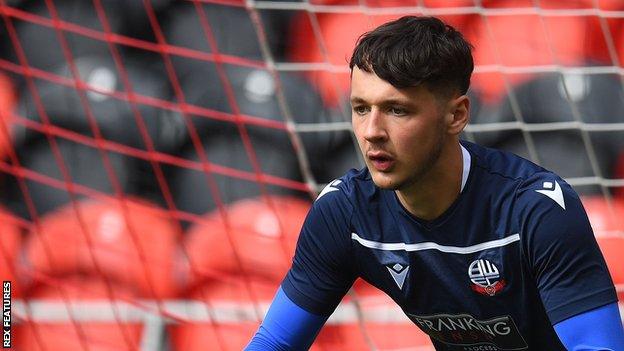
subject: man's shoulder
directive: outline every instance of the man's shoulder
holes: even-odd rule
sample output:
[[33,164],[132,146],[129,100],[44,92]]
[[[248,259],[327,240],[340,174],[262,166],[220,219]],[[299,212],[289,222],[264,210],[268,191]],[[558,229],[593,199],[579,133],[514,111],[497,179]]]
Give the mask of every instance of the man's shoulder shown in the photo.
[[474,160],[473,165],[492,175],[493,175],[521,181],[532,177],[536,174],[543,173],[553,173],[540,166],[522,157],[507,151],[491,148],[465,141],[461,141],[462,145],[470,152]]
[[361,202],[363,197],[365,198],[374,195],[377,190],[366,167],[361,169],[352,169],[342,176],[328,183],[322,190],[316,198],[315,203],[322,204],[328,204],[342,203],[351,204]]
[[487,182],[492,182],[491,177],[502,178],[508,182],[510,193],[514,196],[516,210],[540,208],[544,210],[555,208],[566,209],[566,203],[579,201],[578,195],[568,183],[555,173],[519,156],[509,152],[485,147],[462,141],[462,145],[466,147],[474,157],[474,165],[486,174],[480,178]]

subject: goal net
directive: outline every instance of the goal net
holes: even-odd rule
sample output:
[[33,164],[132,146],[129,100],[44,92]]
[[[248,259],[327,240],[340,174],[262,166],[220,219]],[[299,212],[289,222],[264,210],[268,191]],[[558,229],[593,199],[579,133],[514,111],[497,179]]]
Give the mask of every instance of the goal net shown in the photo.
[[[147,0],[0,0],[0,275],[11,298],[11,346],[17,350],[241,350],[253,335],[291,262],[298,231],[317,192],[351,168],[364,167],[350,127],[348,58],[360,34],[406,14],[438,16],[462,32],[474,46],[475,70],[470,88],[471,120],[462,138],[516,153],[560,174],[581,196],[619,292],[624,297],[624,136],[624,4],[618,0]],[[433,350],[431,343],[387,296],[358,280],[316,339],[313,350]]]

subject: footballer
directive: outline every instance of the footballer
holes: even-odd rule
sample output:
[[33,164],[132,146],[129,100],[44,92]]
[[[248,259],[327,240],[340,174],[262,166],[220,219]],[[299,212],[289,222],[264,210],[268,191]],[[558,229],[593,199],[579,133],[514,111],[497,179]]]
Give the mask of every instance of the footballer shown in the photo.
[[624,337],[615,288],[578,195],[560,176],[518,156],[460,140],[459,136],[469,120],[470,100],[466,95],[474,65],[470,45],[458,31],[434,17],[406,16],[377,28],[361,37],[350,60],[352,126],[367,167],[351,171],[326,186],[316,199],[301,230],[292,266],[284,279],[265,318],[246,350],[308,350],[318,332],[357,278],[361,278],[389,295],[416,326],[429,335],[436,350],[522,350],[553,351],[624,350]]

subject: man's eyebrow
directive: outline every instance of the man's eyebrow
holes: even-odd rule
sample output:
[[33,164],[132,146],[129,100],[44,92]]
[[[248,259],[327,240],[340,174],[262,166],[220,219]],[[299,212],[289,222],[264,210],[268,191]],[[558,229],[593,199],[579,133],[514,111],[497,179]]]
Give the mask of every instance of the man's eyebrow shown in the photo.
[[[410,105],[412,101],[401,99],[389,99],[383,101],[382,104],[386,106],[391,105]],[[350,98],[350,100],[352,104],[366,103],[368,102],[364,99],[356,96]]]
[[363,99],[359,97],[355,96],[353,98],[352,96],[350,100],[351,102],[352,103],[365,103],[367,102]]
[[412,102],[408,100],[398,99],[388,99],[383,102],[384,105],[411,105]]

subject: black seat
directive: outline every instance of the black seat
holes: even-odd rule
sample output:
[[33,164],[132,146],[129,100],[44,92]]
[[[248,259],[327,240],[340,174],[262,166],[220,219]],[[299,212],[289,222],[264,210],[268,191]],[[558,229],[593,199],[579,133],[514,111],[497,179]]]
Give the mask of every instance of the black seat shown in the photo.
[[[72,183],[83,186],[102,193],[113,194],[115,189],[104,162],[99,151],[89,146],[64,139],[56,138],[57,145]],[[19,150],[18,157],[22,167],[28,170],[64,183],[65,179],[51,146],[45,138],[37,141]],[[63,184],[58,187],[41,180],[27,178],[25,184],[39,216],[71,201],[69,195]],[[107,152],[110,164],[122,191],[127,192],[132,190],[134,165],[132,160],[121,154],[113,152]],[[26,199],[15,179],[10,178],[7,185],[9,205],[14,208],[22,216],[29,218]],[[82,197],[81,193],[77,193],[76,197]]]
[[[592,125],[603,124],[608,127],[608,124],[621,122],[624,114],[624,92],[621,81],[618,76],[607,74],[564,74],[554,73],[540,76],[514,90],[513,95],[518,105],[515,105],[512,98],[507,98],[500,108],[495,118],[496,122],[506,122],[521,121],[530,125],[579,121],[588,124],[587,133],[597,164],[597,170],[593,167],[590,161],[592,155],[583,138],[582,128],[574,126],[562,126],[542,131],[533,131],[528,134],[534,143],[538,160],[544,166],[556,172],[563,177],[590,177],[600,175],[604,177],[611,176],[617,155],[624,145],[624,132],[615,130],[591,130]],[[529,152],[525,135],[518,130],[495,132],[495,137],[490,139],[492,145],[515,152],[529,158]],[[597,187],[590,186],[576,189],[583,193],[593,193],[601,190]]]
[[[103,91],[111,93],[116,92],[122,95],[115,97],[89,90],[85,91],[86,100],[104,139],[137,148],[146,149],[146,141],[141,132],[129,97],[124,94],[125,90],[122,76],[110,57],[96,56],[77,57],[75,64],[80,78],[87,84]],[[90,136],[95,137],[87,112],[76,88],[42,80],[36,80],[37,91],[51,124]],[[134,105],[137,109],[156,150],[167,150],[180,143],[183,139],[185,128],[180,116],[172,113],[167,113],[165,109],[157,107],[157,103],[135,102]],[[135,94],[158,99],[162,101],[169,98],[170,93],[166,78],[157,74],[144,62],[128,58],[123,63],[131,85]],[[26,88],[21,95],[19,114],[43,124],[44,120],[39,114],[35,98],[30,90]],[[16,134],[17,143],[27,143],[32,133],[27,129]],[[69,75],[70,68],[67,64],[63,64],[55,69],[56,74]]]

